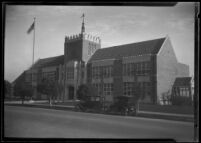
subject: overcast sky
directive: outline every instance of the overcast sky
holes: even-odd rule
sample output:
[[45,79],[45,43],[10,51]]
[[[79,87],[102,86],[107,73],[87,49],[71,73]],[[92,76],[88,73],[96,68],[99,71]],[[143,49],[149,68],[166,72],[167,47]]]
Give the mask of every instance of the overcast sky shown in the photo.
[[5,37],[5,79],[11,82],[17,78],[22,72],[31,66],[32,62],[33,32],[28,35],[26,32],[33,22],[33,18],[36,17],[36,27],[35,60],[64,54],[64,37],[69,35],[78,34],[81,32],[81,25],[82,19],[80,18],[83,12],[85,15],[85,32],[101,38],[102,48],[123,44],[131,43],[159,38],[169,36],[176,54],[178,61],[186,64],[190,66],[190,75],[193,75],[194,71],[194,3],[179,3],[174,7],[150,7],[124,6],[54,6],[6,6]]

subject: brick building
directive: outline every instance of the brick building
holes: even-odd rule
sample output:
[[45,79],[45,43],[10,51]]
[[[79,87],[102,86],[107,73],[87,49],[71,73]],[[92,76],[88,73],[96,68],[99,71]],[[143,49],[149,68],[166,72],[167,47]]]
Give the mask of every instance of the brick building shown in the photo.
[[179,77],[177,78],[176,78],[172,88],[172,92],[173,94],[171,95],[176,96],[183,96],[191,98],[193,101],[193,93],[194,95],[192,80],[194,79],[190,77]]
[[[37,60],[34,65],[23,73],[23,78],[26,83],[31,82],[35,88],[40,81],[46,77],[56,80],[64,85],[65,88],[63,96],[57,98],[61,100],[69,100],[76,99],[76,92],[80,84],[92,84],[97,90],[97,94],[90,98],[93,100],[103,100],[107,103],[112,103],[117,96],[134,96],[135,91],[138,84],[142,90],[143,98],[142,102],[157,104],[162,104],[162,94],[172,90],[172,87],[177,77],[189,77],[189,68],[186,64],[179,63],[176,56],[169,37],[167,36],[162,38],[140,42],[105,48],[101,48],[101,40],[99,37],[95,37],[85,33],[84,19],[83,18],[81,33],[77,35],[70,36],[66,36],[64,42],[64,55]],[[38,97],[36,93],[35,98],[46,98],[44,97]],[[18,79],[15,81],[22,81]]]

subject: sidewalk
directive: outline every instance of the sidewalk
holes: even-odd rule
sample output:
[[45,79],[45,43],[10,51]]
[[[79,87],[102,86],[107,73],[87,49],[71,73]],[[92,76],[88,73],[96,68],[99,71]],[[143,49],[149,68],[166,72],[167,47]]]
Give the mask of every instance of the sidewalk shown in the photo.
[[169,113],[155,112],[139,111],[137,115],[137,116],[142,117],[152,118],[159,119],[174,120],[179,121],[194,122],[194,115],[178,114]]
[[193,118],[195,116],[193,115],[182,114],[168,113],[158,112],[144,111],[140,111],[137,113],[150,114],[162,115],[167,116],[172,116],[185,117],[189,117]]
[[[46,103],[49,101],[47,100],[40,100],[36,101],[38,100],[35,101],[31,100],[29,101],[25,100],[24,103],[27,104],[40,103]],[[20,100],[18,101],[4,101],[4,103],[9,104],[20,104],[23,102]]]

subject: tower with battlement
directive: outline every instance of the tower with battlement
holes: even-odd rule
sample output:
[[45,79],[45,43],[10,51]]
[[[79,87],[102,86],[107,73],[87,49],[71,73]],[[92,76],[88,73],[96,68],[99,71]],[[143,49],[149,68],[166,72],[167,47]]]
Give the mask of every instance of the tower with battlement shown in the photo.
[[81,33],[80,33],[76,35],[65,36],[64,49],[64,72],[66,75],[64,84],[65,90],[64,97],[68,100],[76,99],[76,92],[79,86],[80,85],[86,83],[87,75],[87,69],[85,65],[89,62],[88,61],[95,52],[97,50],[101,48],[101,41],[99,37],[96,37],[86,33],[85,32],[84,17],[84,13],[82,17],[83,19],[81,29]]
[[66,63],[73,60],[74,61],[82,61],[86,63],[87,63],[90,57],[94,54],[96,50],[101,48],[101,39],[98,37],[93,36],[89,34],[85,33],[84,17],[84,13],[83,16],[83,20],[81,29],[81,33],[80,34],[67,36],[65,37],[64,50],[64,54],[65,58],[64,59],[64,63]]

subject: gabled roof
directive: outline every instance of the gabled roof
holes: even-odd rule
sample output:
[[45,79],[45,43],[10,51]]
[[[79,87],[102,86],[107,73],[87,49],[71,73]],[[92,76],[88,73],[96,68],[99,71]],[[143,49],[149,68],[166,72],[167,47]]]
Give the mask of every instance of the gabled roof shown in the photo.
[[12,85],[14,85],[18,82],[25,80],[24,79],[25,72],[21,73],[12,83]]
[[157,39],[140,42],[128,44],[111,47],[100,49],[97,50],[90,59],[89,62],[97,60],[109,59],[113,59],[130,56],[134,56],[148,54],[157,54],[162,46],[162,45],[166,38],[159,38],[161,39]]
[[45,67],[52,66],[56,66],[62,64],[64,64],[64,55],[60,55],[62,56],[51,57],[49,58],[39,59],[33,66],[33,68]]
[[179,77],[175,79],[174,86],[189,86],[189,85],[191,81],[191,77]]

